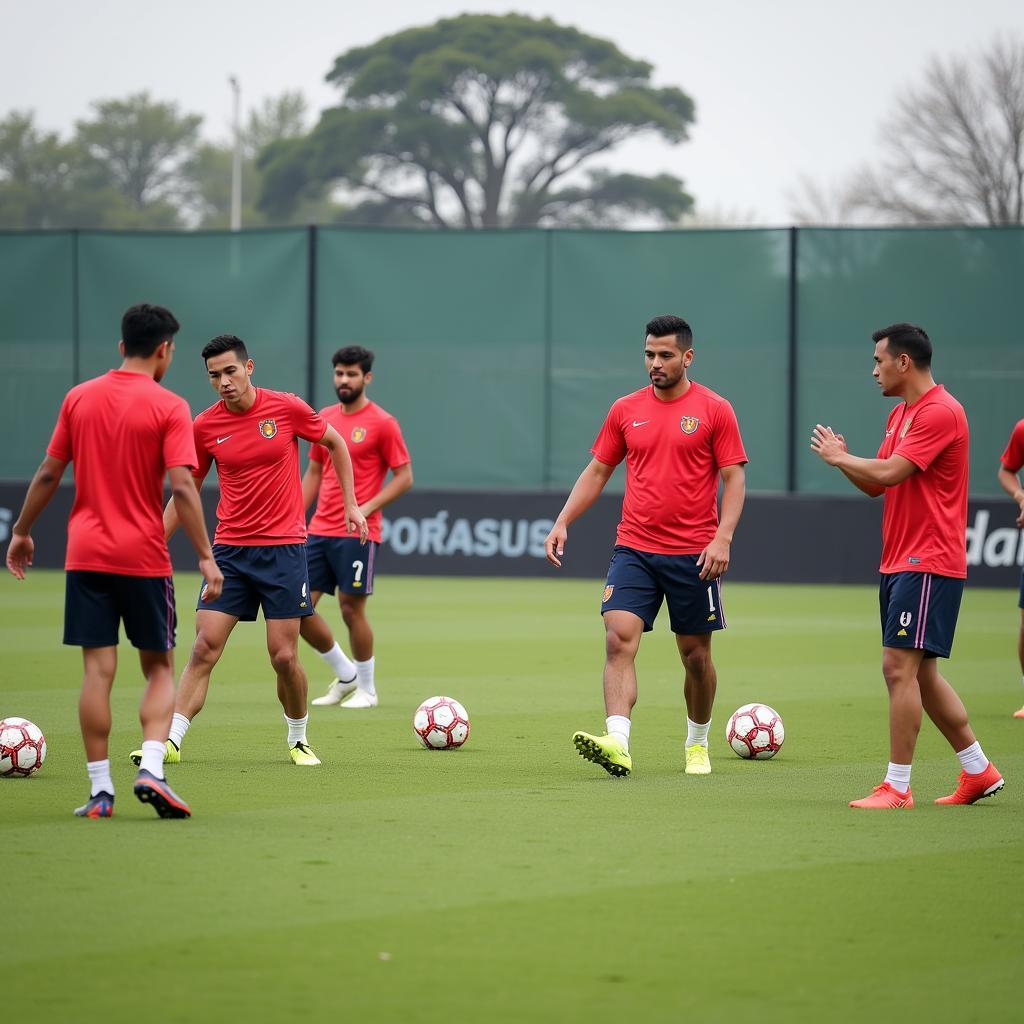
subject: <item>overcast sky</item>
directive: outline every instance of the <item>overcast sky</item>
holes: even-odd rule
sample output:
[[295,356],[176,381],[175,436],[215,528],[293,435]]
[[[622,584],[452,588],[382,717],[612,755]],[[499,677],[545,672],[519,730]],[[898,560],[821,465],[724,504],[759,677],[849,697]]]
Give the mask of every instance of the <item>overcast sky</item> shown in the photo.
[[877,153],[877,130],[895,94],[918,79],[931,54],[970,53],[1003,33],[1024,36],[1024,0],[675,0],[518,0],[514,2],[419,0],[349,3],[342,0],[292,0],[274,5],[230,0],[183,0],[160,4],[123,0],[0,0],[0,116],[14,108],[35,110],[39,126],[66,133],[89,112],[89,101],[148,90],[154,98],[177,101],[183,110],[205,115],[204,132],[211,139],[227,139],[231,107],[228,74],[240,78],[245,108],[285,90],[302,90],[317,111],[336,102],[336,93],[323,80],[337,54],[399,30],[466,11],[542,15],[615,41],[626,54],[653,64],[655,84],[683,87],[696,101],[697,122],[689,141],[677,147],[635,141],[614,164],[645,173],[670,172],[682,177],[704,211],[750,214],[760,223],[789,223],[788,189],[804,174],[828,185]]

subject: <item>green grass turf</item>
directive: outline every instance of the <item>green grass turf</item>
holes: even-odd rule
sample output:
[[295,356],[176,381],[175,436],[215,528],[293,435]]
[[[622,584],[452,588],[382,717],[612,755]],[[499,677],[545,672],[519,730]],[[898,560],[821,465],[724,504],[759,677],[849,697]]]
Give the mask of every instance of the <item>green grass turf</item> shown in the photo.
[[[1009,779],[1001,795],[969,808],[936,808],[930,801],[952,788],[959,766],[926,722],[913,774],[918,807],[911,813],[857,813],[845,805],[881,780],[888,753],[874,589],[731,585],[725,588],[731,629],[714,640],[720,683],[711,743],[712,777],[683,776],[681,674],[665,621],[642,642],[631,778],[615,780],[575,755],[569,736],[578,727],[601,732],[599,582],[381,578],[372,606],[382,706],[371,713],[312,708],[310,739],[326,764],[314,771],[291,766],[260,623],[239,625],[170,780],[194,806],[191,822],[164,822],[131,797],[128,751],[137,745],[138,661],[126,646],[114,698],[113,765],[119,800],[115,819],[95,823],[70,817],[87,792],[76,714],[79,652],[60,646],[62,575],[36,571],[26,583],[0,581],[1,713],[24,715],[45,729],[50,749],[45,769],[30,780],[0,780],[0,874],[4,923],[0,969],[5,1008],[24,1000],[32,1021],[239,1020],[480,1021],[677,1020],[1008,1020],[1019,1010],[1024,722],[1009,717],[1022,700],[1014,650],[1018,616],[1011,592],[968,590],[948,674],[964,696],[985,749]],[[787,743],[774,762],[744,763],[728,750],[722,731],[730,710],[755,698],[773,704],[786,719]],[[460,752],[420,750],[409,725],[418,701],[443,691],[465,702],[473,719],[470,741]],[[196,578],[179,578],[179,663],[189,649]],[[326,686],[327,669],[306,651],[314,694]]]

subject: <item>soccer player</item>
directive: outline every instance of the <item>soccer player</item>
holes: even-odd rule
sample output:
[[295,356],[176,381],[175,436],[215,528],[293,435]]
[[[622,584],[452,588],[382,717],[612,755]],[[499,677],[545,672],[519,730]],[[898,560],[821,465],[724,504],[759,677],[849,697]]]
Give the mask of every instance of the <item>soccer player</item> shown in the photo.
[[912,760],[924,710],[956,752],[962,768],[955,791],[934,801],[939,804],[970,804],[1003,788],[1003,778],[985,755],[972,730],[961,698],[938,670],[937,658],[949,658],[966,575],[965,533],[967,520],[969,429],[963,406],[931,376],[932,344],[923,327],[908,323],[897,323],[874,332],[874,377],[885,396],[902,399],[890,412],[882,441],[874,460],[850,455],[842,435],[819,423],[814,429],[810,446],[827,463],[838,468],[857,488],[872,497],[884,495],[879,593],[883,650],[882,670],[889,692],[890,759],[885,778],[867,797],[850,802],[851,807],[886,809],[914,807],[910,783]]
[[[1019,473],[1024,463],[1024,419],[1015,425],[1006,448],[1002,456],[998,476],[999,483],[1018,506],[1018,515],[1015,523],[1020,527],[1024,527],[1024,488],[1022,488]],[[1022,682],[1024,682],[1024,570],[1022,570],[1019,604],[1021,611],[1021,623],[1018,638],[1018,653],[1022,674]],[[1024,719],[1024,706],[1014,712],[1014,717]]]
[[172,569],[164,537],[162,515],[164,478],[170,477],[173,504],[198,555],[206,602],[218,599],[224,579],[213,557],[199,497],[189,477],[197,462],[187,402],[158,385],[172,362],[179,321],[164,307],[144,304],[131,307],[123,315],[119,348],[123,361],[118,369],[76,385],[65,396],[45,458],[30,485],[7,552],[6,567],[21,580],[35,553],[30,529],[55,492],[68,463],[74,462],[75,496],[67,531],[64,644],[82,648],[84,671],[79,713],[91,787],[89,800],[73,813],[96,820],[113,816],[115,789],[111,778],[108,745],[111,724],[110,693],[115,676],[120,623],[139,654],[141,669],[147,684],[140,707],[143,741],[134,793],[141,802],[150,803],[161,817],[189,818],[190,807],[165,782],[163,766],[164,745],[174,705],[173,653],[176,622]]
[[[224,334],[211,340],[201,351],[211,385],[221,399],[195,418],[193,430],[199,467],[192,473],[196,490],[216,461],[221,493],[213,552],[225,579],[222,594],[197,605],[195,642],[180,683],[164,757],[165,762],[178,763],[184,735],[205,702],[211,675],[238,620],[254,621],[262,606],[271,663],[277,675],[277,691],[287,724],[289,756],[295,765],[312,766],[321,764],[307,741],[307,679],[297,655],[300,618],[312,614],[305,551],[306,528],[299,471],[298,437],[327,448],[344,494],[344,509],[350,529],[365,540],[367,525],[354,497],[351,464],[346,447],[336,430],[302,400],[291,394],[254,386],[252,379],[254,364],[242,339]],[[173,507],[165,508],[164,525],[168,538],[178,525]],[[139,750],[129,756],[136,762]]]
[[[731,542],[744,505],[746,456],[734,411],[726,400],[686,375],[694,357],[691,327],[678,316],[659,316],[645,326],[644,358],[651,385],[615,401],[591,450],[594,457],[580,475],[545,542],[548,561],[560,567],[569,526],[596,501],[615,468],[624,458],[627,464],[626,493],[602,601],[606,641],[604,684],[607,734],[596,736],[577,731],[572,739],[579,753],[617,777],[631,772],[630,715],[637,698],[635,659],[643,631],[650,631],[664,598],[668,605],[670,624],[685,670],[684,694],[687,710],[685,774],[704,775],[711,773],[707,739],[718,678],[711,657],[712,633],[726,626],[720,578],[729,566]],[[724,484],[719,521],[717,497],[720,476]]]
[[[368,522],[369,538],[365,545],[349,530],[344,512],[343,495],[323,444],[313,446],[302,484],[305,508],[317,498],[317,509],[308,527],[307,554],[312,604],[316,606],[322,594],[337,591],[343,620],[347,627],[354,663],[343,653],[322,616],[315,612],[301,621],[301,635],[333,669],[336,677],[325,695],[312,701],[316,705],[336,705],[351,694],[341,707],[354,710],[375,707],[378,703],[374,674],[374,636],[366,614],[366,599],[372,594],[375,554],[381,539],[381,509],[408,491],[414,481],[410,459],[397,419],[369,399],[365,390],[372,380],[373,352],[359,345],[340,348],[332,357],[334,386],[340,403],[320,409],[320,415],[337,430],[346,443],[353,465],[356,499]],[[384,483],[390,469],[392,478]]]

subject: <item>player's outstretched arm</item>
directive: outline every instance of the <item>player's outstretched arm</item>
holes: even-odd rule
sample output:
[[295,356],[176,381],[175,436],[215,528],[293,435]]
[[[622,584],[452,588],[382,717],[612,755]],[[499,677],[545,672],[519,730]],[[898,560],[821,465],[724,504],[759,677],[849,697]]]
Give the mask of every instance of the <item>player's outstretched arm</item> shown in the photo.
[[30,484],[19,516],[11,528],[11,538],[6,555],[6,565],[10,572],[20,580],[24,579],[26,568],[32,564],[34,552],[34,542],[30,536],[31,528],[54,494],[68,463],[47,455],[37,470]]
[[337,477],[342,489],[349,529],[359,533],[361,542],[366,542],[368,535],[368,524],[355,499],[353,470],[350,456],[346,444],[333,426],[328,425],[319,443],[328,449]]
[[1015,523],[1020,527],[1024,527],[1024,490],[1021,486],[1019,475],[1008,470],[1005,466],[1001,464],[998,473],[998,479],[1001,486],[1004,490],[1019,506],[1019,513]]
[[918,469],[914,463],[900,455],[893,455],[886,459],[866,459],[849,454],[843,435],[833,433],[832,428],[817,424],[812,432],[811,449],[828,464],[837,467],[856,486],[869,496],[876,497],[884,493],[886,488],[901,483]]
[[413,476],[411,462],[406,464],[393,468],[391,478],[381,489],[378,493],[361,507],[362,512],[367,516],[380,509],[390,504],[411,488],[413,484]]
[[200,571],[206,583],[202,593],[202,601],[211,601],[219,597],[223,586],[223,576],[215,561],[204,519],[199,489],[201,482],[196,480],[187,466],[169,467],[168,473],[170,480],[172,497],[165,512],[165,530],[169,513],[174,516],[174,528],[180,522],[198,555]]
[[595,457],[587,466],[579,476],[545,541],[545,550],[548,561],[560,568],[566,542],[568,526],[594,504],[614,471],[615,466],[600,462]]

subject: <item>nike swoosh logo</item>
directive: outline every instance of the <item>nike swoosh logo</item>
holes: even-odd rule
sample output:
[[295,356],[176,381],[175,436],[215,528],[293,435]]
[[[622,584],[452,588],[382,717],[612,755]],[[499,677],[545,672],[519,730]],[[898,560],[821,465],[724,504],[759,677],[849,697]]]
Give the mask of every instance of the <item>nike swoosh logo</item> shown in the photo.
[[649,420],[643,421],[638,421],[634,420],[632,423],[633,428],[638,427],[650,422]]
[[220,444],[224,442],[234,435],[228,435],[224,437],[218,437],[215,443]]

